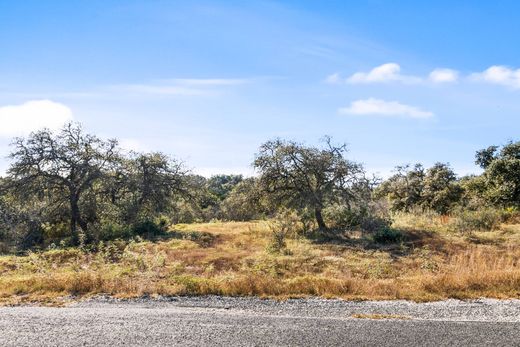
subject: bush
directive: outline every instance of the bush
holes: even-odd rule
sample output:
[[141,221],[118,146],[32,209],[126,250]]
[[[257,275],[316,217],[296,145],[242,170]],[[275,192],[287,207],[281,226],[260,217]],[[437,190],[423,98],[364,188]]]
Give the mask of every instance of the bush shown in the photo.
[[363,218],[364,211],[354,210],[345,205],[336,204],[331,206],[326,207],[323,211],[323,216],[328,226],[333,229],[345,229],[349,230],[360,226],[361,222]]
[[324,217],[329,225],[334,229],[342,229],[351,230],[356,228],[369,232],[378,230],[389,227],[391,224],[391,219],[385,206],[375,202],[362,207],[350,208],[344,205],[334,205],[324,209]]
[[102,224],[98,224],[96,227],[96,233],[98,241],[110,241],[119,239],[123,240],[127,240],[137,236],[148,239],[152,239],[165,234],[167,232],[169,225],[169,221],[163,217],[159,217],[154,219],[143,219],[131,225],[126,225],[114,222],[106,222]]
[[268,251],[275,253],[283,252],[284,253],[288,253],[286,249],[286,237],[297,235],[296,234],[301,231],[301,223],[300,219],[297,214],[293,211],[288,210],[284,210],[277,215],[272,223],[270,227],[271,229],[272,235],[270,244],[268,246]]
[[133,236],[132,230],[128,227],[115,223],[108,222],[99,227],[99,240],[104,241],[119,239],[127,239]]
[[396,243],[401,242],[403,239],[403,234],[398,230],[386,227],[377,231],[373,234],[373,238],[374,242],[383,244]]
[[504,217],[503,213],[497,209],[487,207],[489,208],[483,208],[473,211],[460,209],[454,212],[452,225],[455,230],[463,232],[482,231],[490,231],[498,229]]
[[148,220],[141,221],[135,224],[132,229],[132,233],[139,236],[150,239],[163,235],[167,230],[168,225],[167,225],[166,221],[161,219],[160,221],[156,221]]

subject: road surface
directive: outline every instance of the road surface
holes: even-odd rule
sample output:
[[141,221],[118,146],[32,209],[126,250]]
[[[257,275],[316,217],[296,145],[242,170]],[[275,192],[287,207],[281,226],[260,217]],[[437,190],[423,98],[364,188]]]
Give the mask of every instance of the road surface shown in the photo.
[[227,298],[213,297],[145,299],[123,301],[107,298],[99,298],[69,305],[63,308],[29,307],[0,307],[0,346],[241,346],[492,346],[520,346],[520,300],[483,300],[463,302],[454,300],[420,304],[404,301],[366,302],[354,302],[316,299],[292,300],[281,302],[251,298]]

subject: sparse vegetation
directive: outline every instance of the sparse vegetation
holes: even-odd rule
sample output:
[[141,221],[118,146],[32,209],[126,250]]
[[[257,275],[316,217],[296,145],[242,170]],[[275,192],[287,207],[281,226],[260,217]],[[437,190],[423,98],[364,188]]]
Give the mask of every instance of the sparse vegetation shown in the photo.
[[148,295],[254,295],[284,298],[315,295],[356,299],[400,299],[427,300],[483,297],[520,298],[520,237],[517,165],[520,145],[512,142],[501,149],[491,147],[477,154],[477,162],[485,170],[482,175],[458,178],[447,164],[437,164],[426,170],[420,165],[398,168],[397,173],[384,182],[366,178],[362,165],[347,160],[345,145],[335,146],[328,138],[324,147],[313,147],[282,140],[269,141],[262,146],[254,164],[259,170],[259,177],[247,178],[235,175],[219,175],[208,179],[191,174],[182,164],[160,153],[124,154],[114,141],[105,141],[84,133],[78,125],[68,125],[57,135],[45,130],[15,141],[12,165],[6,177],[0,179],[0,294],[0,302],[13,303],[34,300],[58,302],[60,297],[105,293],[122,297]]
[[384,239],[377,239],[369,233],[346,231],[339,243],[334,240],[320,242],[293,234],[284,234],[282,251],[272,251],[274,223],[263,221],[176,225],[160,239],[149,241],[137,238],[126,241],[102,242],[92,249],[70,248],[56,248],[44,251],[31,252],[23,256],[0,256],[0,302],[14,303],[32,300],[59,302],[61,296],[105,293],[121,297],[130,297],[146,295],[256,295],[282,298],[314,295],[355,299],[409,299],[421,301],[448,298],[476,298],[481,297],[520,298],[520,225],[503,225],[495,231],[474,231],[470,237],[450,230],[441,216],[435,217],[435,223],[427,231],[414,224],[414,215],[402,215],[396,217],[393,227],[399,228],[400,234],[383,230]]

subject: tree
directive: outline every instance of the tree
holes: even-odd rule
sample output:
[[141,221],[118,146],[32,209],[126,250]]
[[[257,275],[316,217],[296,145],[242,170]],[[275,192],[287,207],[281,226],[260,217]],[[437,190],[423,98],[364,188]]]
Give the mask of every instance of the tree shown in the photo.
[[254,219],[259,217],[269,209],[265,201],[265,197],[260,190],[258,186],[258,180],[252,177],[244,179],[235,186],[224,201],[220,203],[222,218],[229,220],[242,221]]
[[221,201],[225,200],[236,185],[240,183],[243,179],[243,175],[214,175],[207,180],[207,185],[208,189],[211,194],[215,195],[218,200]]
[[426,208],[431,209],[439,213],[444,214],[448,213],[455,203],[459,202],[462,196],[463,191],[460,185],[458,184],[456,175],[450,166],[444,163],[437,163],[427,170],[424,179],[424,186],[422,194],[422,205]]
[[421,164],[416,164],[412,169],[409,165],[400,166],[396,167],[396,173],[381,184],[376,191],[376,196],[381,197],[386,196],[389,202],[391,210],[396,211],[410,211],[412,208],[421,204],[424,185],[425,170]]
[[462,198],[462,189],[458,182],[455,174],[448,164],[441,163],[437,163],[426,171],[421,164],[417,164],[411,169],[409,165],[403,166],[398,166],[395,174],[384,182],[377,188],[376,195],[381,197],[385,196],[388,200],[393,211],[409,211],[416,207],[433,210],[439,213],[446,213]]
[[520,206],[520,141],[508,143],[500,149],[498,146],[491,146],[486,149],[478,151],[476,155],[476,164],[480,165],[484,170],[483,174],[485,190],[485,198],[489,201],[494,204],[505,206]]
[[265,192],[275,199],[279,204],[300,210],[308,208],[314,212],[314,216],[319,228],[323,230],[327,228],[322,215],[323,209],[328,205],[334,203],[342,203],[350,206],[355,200],[360,198],[360,194],[367,185],[362,166],[346,159],[346,145],[332,145],[330,138],[326,138],[325,146],[321,148],[306,146],[293,141],[275,140],[266,142],[261,147],[253,164],[260,174],[260,185]]
[[172,159],[162,153],[157,152],[155,153],[137,154],[134,158],[126,161],[126,170],[123,174],[123,188],[130,197],[126,199],[129,204],[126,218],[133,222],[140,217],[150,218],[157,214],[169,212],[172,208],[175,197],[185,197],[189,195],[189,191],[186,177],[187,171],[182,163]]
[[8,171],[12,183],[11,187],[16,194],[23,198],[30,198],[36,195],[45,195],[49,196],[54,206],[58,208],[63,205],[68,205],[69,225],[73,243],[77,243],[79,239],[79,232],[78,227],[85,232],[89,231],[80,206],[80,200],[85,192],[93,187],[96,182],[102,179],[118,159],[118,149],[116,140],[104,141],[92,135],[84,133],[80,125],[69,123],[59,133],[55,134],[48,130],[42,130],[31,134],[26,138],[17,138],[13,143],[14,149],[10,156],[13,162]]

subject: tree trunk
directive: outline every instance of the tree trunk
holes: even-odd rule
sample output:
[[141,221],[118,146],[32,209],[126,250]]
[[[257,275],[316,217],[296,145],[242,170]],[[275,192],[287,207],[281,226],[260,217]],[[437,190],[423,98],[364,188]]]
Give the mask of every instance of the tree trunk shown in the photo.
[[71,195],[70,200],[70,228],[71,236],[72,240],[71,240],[73,245],[78,245],[79,243],[78,221],[79,219],[79,210],[78,201],[75,196],[76,195]]
[[86,224],[81,217],[79,206],[79,193],[71,193],[70,198],[70,228],[73,245],[78,245],[80,240],[79,239],[79,234],[78,225],[82,230],[84,232],[86,232]]
[[322,212],[321,208],[316,207],[315,210],[315,216],[318,226],[320,230],[326,230],[327,228],[327,227],[323,219]]

